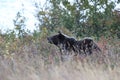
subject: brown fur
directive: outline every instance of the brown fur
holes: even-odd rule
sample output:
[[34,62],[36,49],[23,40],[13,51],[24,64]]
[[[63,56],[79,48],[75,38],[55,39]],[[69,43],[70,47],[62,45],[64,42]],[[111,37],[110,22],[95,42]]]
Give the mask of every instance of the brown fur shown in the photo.
[[69,51],[73,51],[77,54],[75,55],[83,53],[86,54],[92,54],[93,53],[93,49],[95,49],[99,51],[102,51],[100,49],[94,41],[90,38],[85,38],[81,40],[79,40],[79,41],[73,38],[71,38],[67,36],[60,32],[58,34],[47,38],[49,43],[56,45],[58,47],[59,47],[60,50]]

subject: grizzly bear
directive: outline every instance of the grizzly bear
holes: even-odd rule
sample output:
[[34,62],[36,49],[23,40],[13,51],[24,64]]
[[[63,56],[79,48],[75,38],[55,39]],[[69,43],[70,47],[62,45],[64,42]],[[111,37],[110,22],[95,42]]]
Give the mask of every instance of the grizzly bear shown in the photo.
[[62,50],[66,52],[74,51],[75,55],[79,54],[83,54],[81,53],[86,54],[92,54],[94,49],[98,51],[102,51],[101,50],[98,46],[93,40],[94,39],[89,38],[85,38],[81,40],[77,40],[74,38],[69,37],[59,31],[58,34],[54,35],[50,37],[47,37],[48,43],[54,44],[55,45],[59,48],[61,53],[62,53]]

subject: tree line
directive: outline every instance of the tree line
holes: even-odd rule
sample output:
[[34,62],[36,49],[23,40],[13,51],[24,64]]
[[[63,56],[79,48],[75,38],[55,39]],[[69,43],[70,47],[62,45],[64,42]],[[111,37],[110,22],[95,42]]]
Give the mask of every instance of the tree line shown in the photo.
[[[118,1],[102,0],[73,0],[75,1],[71,3],[69,0],[50,0],[46,1],[49,2],[48,5],[46,4],[45,8],[38,11],[36,15],[36,17],[40,23],[39,26],[39,28],[46,27],[48,31],[54,31],[55,29],[56,28],[63,27],[67,29],[71,32],[75,34],[76,37],[81,36],[81,37],[90,36],[100,37],[103,36],[110,37],[108,36],[116,37],[120,38],[120,11],[114,9],[116,5],[116,3],[119,3],[119,0]],[[38,4],[35,4],[35,5],[39,10]]]
[[[120,38],[120,10],[116,9],[115,11],[115,7],[118,2],[119,4],[119,0],[81,0],[75,0],[72,2],[71,2],[68,0],[47,0],[43,7],[37,2],[34,2],[34,6],[35,6],[37,10],[35,16],[39,23],[36,23],[35,26],[38,27],[38,30],[35,30],[33,33],[34,36],[38,36],[40,34],[46,34],[46,35],[61,29],[65,30],[66,29],[77,37],[86,37],[93,36],[98,38],[102,36],[107,37],[115,37]],[[25,36],[27,33],[27,31],[25,31],[25,26],[26,17],[22,15],[21,14],[20,10],[16,15],[16,18],[13,20],[15,28],[13,31],[10,32],[14,33],[17,32],[17,36],[21,38]]]

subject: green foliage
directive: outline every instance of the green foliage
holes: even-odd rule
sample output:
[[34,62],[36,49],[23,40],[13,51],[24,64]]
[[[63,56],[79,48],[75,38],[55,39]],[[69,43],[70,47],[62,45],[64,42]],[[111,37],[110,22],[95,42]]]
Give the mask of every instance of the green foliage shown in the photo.
[[16,33],[17,37],[18,37],[22,40],[24,36],[25,32],[26,34],[25,29],[25,25],[26,27],[25,23],[26,19],[24,16],[22,16],[21,12],[18,12],[15,19],[13,20],[15,28],[15,31],[17,34]]
[[[115,1],[101,0],[76,0],[72,3],[67,0],[48,0],[49,4],[46,4],[45,10],[43,9],[39,11],[38,10],[37,18],[40,22],[41,25],[39,25],[40,29],[42,27],[46,27],[49,32],[53,32],[56,28],[63,27],[67,28],[69,30],[73,33],[78,37],[80,36],[83,37],[88,36],[92,36],[99,37],[105,35],[103,36],[107,36],[106,37],[111,35],[111,29],[114,33],[116,30],[119,30],[119,23],[116,23],[120,20],[116,19],[115,18],[116,14],[114,14],[115,12],[114,8],[116,3]],[[117,32],[118,32],[117,34],[120,32],[118,31]],[[114,18],[115,20],[115,21],[113,20]],[[112,35],[115,36],[117,36],[116,35]],[[118,13],[119,14],[120,16],[120,13]]]
[[[13,20],[15,28],[16,29],[8,31],[4,34],[3,35],[0,31],[0,39],[4,42],[0,42],[1,47],[0,49],[2,49],[7,50],[1,53],[13,53],[14,51],[19,49],[19,47],[23,47],[23,45],[28,45],[32,43],[34,43],[38,45],[42,45],[41,44],[40,42],[46,39],[46,37],[52,33],[54,33],[61,30],[62,31],[66,34],[69,35],[75,35],[73,36],[77,38],[86,37],[94,37],[98,39],[102,36],[106,37],[106,38],[110,37],[115,38],[120,38],[120,13],[118,10],[114,10],[115,4],[117,4],[113,1],[103,0],[76,0],[72,3],[67,0],[48,0],[48,4],[45,5],[44,8],[41,8],[37,2],[35,5],[38,10],[38,11],[35,16],[39,23],[34,25],[40,29],[36,30],[32,33],[29,33],[31,32],[25,30],[26,24],[25,26],[26,18],[23,14],[23,11],[19,11],[16,15],[15,19]],[[43,49],[41,46],[41,50]]]

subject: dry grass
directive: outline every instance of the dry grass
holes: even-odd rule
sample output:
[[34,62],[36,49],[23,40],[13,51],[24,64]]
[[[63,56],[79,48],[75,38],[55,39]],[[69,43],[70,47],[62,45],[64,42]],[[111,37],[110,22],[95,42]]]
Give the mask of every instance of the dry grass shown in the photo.
[[[118,45],[116,46],[110,46],[108,45],[106,50],[104,53],[100,53],[97,55],[95,54],[87,57],[81,58],[79,56],[75,57],[67,56],[67,57],[64,62],[61,62],[59,58],[60,57],[59,52],[59,50],[54,46],[49,44],[44,40],[43,42],[43,40],[37,43],[31,43],[27,45],[23,45],[18,47],[19,48],[14,48],[17,49],[10,54],[5,54],[8,56],[0,56],[0,80],[119,80],[120,78],[120,50]],[[8,52],[12,52],[10,51],[8,50]],[[3,52],[5,51],[1,51],[1,53]],[[10,49],[11,51],[11,48]]]

